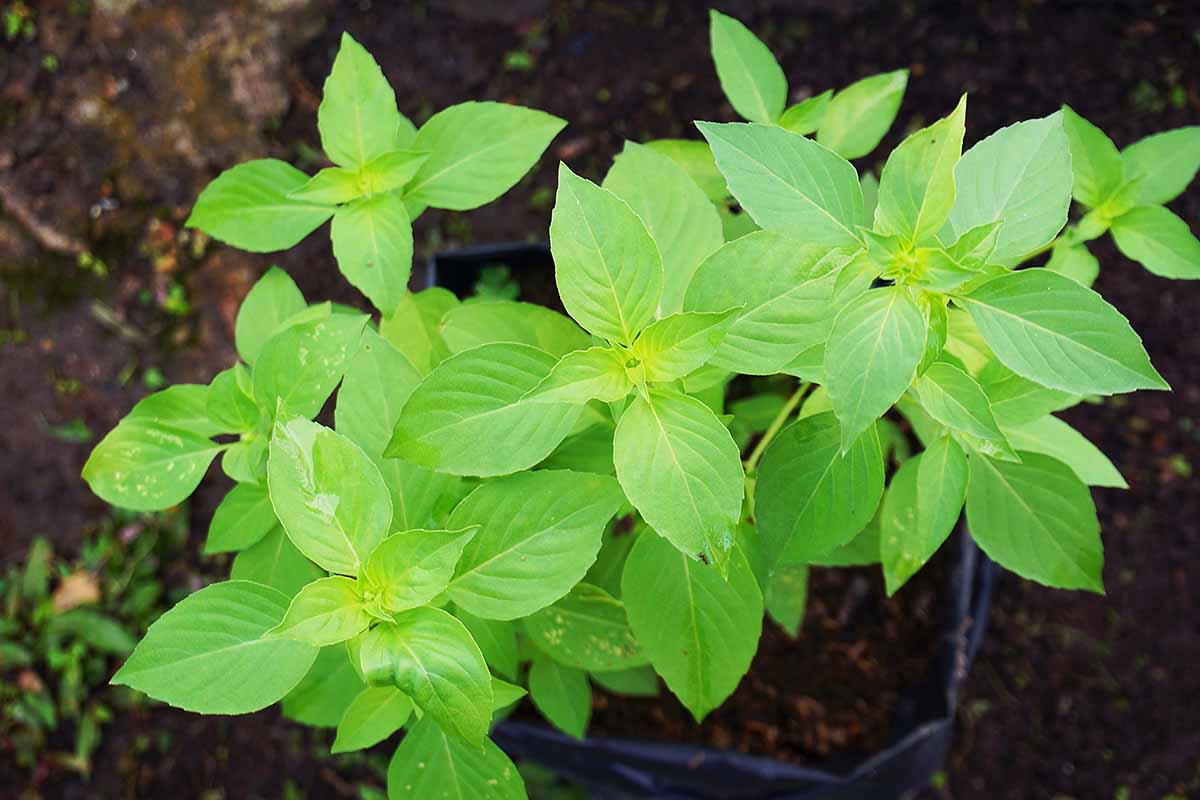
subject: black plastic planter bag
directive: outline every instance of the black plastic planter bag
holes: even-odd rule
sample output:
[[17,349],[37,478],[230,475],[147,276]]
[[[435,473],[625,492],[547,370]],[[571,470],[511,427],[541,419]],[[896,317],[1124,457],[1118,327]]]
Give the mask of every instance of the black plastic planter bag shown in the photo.
[[[578,741],[544,725],[506,720],[493,731],[493,739],[515,760],[529,760],[588,787],[596,798],[668,798],[672,800],[731,800],[758,798],[795,798],[799,800],[885,800],[928,785],[934,773],[941,769],[950,746],[959,691],[984,634],[996,569],[962,528],[945,546],[956,548],[946,590],[942,628],[925,680],[900,694],[889,746],[865,760],[830,763],[823,769],[801,767],[768,758],[687,745],[603,737]],[[429,267],[428,281],[466,295],[484,265],[505,264],[519,281],[522,274],[545,273],[553,267],[547,246],[535,244],[517,244],[459,250],[435,256]]]

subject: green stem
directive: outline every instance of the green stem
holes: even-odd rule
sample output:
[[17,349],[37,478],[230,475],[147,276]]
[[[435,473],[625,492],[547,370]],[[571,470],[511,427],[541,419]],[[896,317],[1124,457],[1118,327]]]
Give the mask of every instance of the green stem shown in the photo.
[[803,398],[805,394],[812,385],[807,382],[801,382],[799,386],[787,400],[757,443],[744,463],[745,470],[748,474],[754,472],[765,450],[781,429]]

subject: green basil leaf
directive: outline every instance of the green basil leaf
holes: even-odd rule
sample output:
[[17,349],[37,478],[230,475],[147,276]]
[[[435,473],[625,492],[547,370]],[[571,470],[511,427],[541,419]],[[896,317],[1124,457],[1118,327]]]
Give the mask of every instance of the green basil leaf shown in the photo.
[[287,597],[277,590],[245,581],[232,581],[210,585],[190,595],[155,621],[111,682],[128,686],[165,703],[197,713],[218,714],[243,714],[267,707],[282,698],[301,680],[317,656],[317,649],[307,644],[262,636],[282,619],[287,608]]
[[355,580],[341,576],[333,576],[317,580],[303,587],[293,599],[283,620],[266,635],[306,642],[317,647],[338,644],[366,630],[371,620]]
[[1200,241],[1191,231],[1188,223],[1160,205],[1140,205],[1113,220],[1111,229],[1114,240],[1122,253],[1129,258],[1138,262],[1154,274],[1173,279],[1200,279]]
[[459,800],[526,800],[527,796],[520,774],[511,760],[490,739],[485,739],[482,748],[466,744],[447,734],[434,719],[421,719],[407,732],[389,764],[387,774],[388,798],[395,800],[410,798],[417,800],[449,796]]
[[250,484],[236,484],[224,497],[215,511],[209,529],[204,548],[205,554],[210,554],[245,550],[259,542],[278,525],[268,494],[264,488]]
[[339,269],[351,284],[363,292],[374,305],[386,314],[393,312],[406,293],[412,267],[413,245],[411,224],[402,199],[394,192],[355,200],[337,209],[330,228],[333,250]]
[[1014,447],[1020,450],[1048,455],[1065,464],[1087,485],[1120,488],[1129,488],[1127,483],[1113,464],[1096,446],[1063,420],[1050,415],[1009,427],[1007,433]]
[[663,266],[655,241],[638,215],[622,200],[611,192],[575,175],[565,164],[560,164],[558,191],[551,221],[550,234],[557,286],[567,311],[588,331],[605,339],[630,344],[641,330],[656,318],[663,287]]
[[1063,129],[1062,112],[1047,117],[1020,122],[997,131],[969,149],[955,167],[956,200],[948,221],[939,236],[943,242],[952,241],[968,230],[987,223],[1002,221],[990,262],[1004,266],[1015,265],[1053,239],[1066,223],[1073,182],[1068,138]]
[[609,422],[601,422],[589,426],[580,432],[569,436],[543,461],[538,465],[540,469],[567,470],[604,475],[615,475],[613,451],[614,426]]
[[329,167],[319,171],[302,186],[288,195],[291,199],[327,205],[346,203],[364,194],[358,171],[341,167]]
[[249,433],[257,428],[262,416],[261,411],[252,398],[252,377],[245,365],[239,363],[234,366],[217,374],[210,385],[206,405],[207,416],[216,425],[220,427],[223,433]]
[[564,471],[534,471],[485,482],[459,503],[447,522],[451,529],[479,525],[481,529],[465,550],[447,594],[456,605],[482,618],[506,620],[526,616],[564,596],[584,575],[600,550],[603,529],[624,501],[616,481],[606,476]]
[[834,415],[825,411],[800,420],[783,429],[766,449],[759,466],[755,486],[755,507],[758,525],[773,561],[777,564],[805,563],[848,542],[869,523],[883,493],[884,467],[875,425],[870,425],[843,454],[841,430]]
[[1061,241],[1053,247],[1051,255],[1045,265],[1046,269],[1063,275],[1072,279],[1086,287],[1092,287],[1099,273],[1099,261],[1090,252],[1084,244],[1073,245]]
[[557,358],[573,351],[587,348],[592,344],[590,336],[567,316],[537,304],[512,301],[468,302],[451,308],[441,319],[440,333],[452,355],[481,345],[499,342],[511,342],[534,346]]
[[447,108],[432,116],[419,130],[409,149],[430,154],[405,190],[406,196],[431,207],[458,210],[468,210],[491,202],[512,187],[533,166],[554,137],[566,124],[564,120],[540,111],[500,102],[465,102]]
[[174,427],[147,416],[138,417],[134,411],[106,435],[90,454],[82,470],[82,476],[94,493],[106,502],[119,507],[142,511],[161,510],[180,503],[194,491],[217,453],[224,449],[204,436],[182,428]]
[[247,364],[253,364],[266,342],[281,326],[287,320],[305,309],[306,304],[303,296],[290,276],[278,267],[272,265],[254,285],[247,294],[238,310],[235,325],[235,340],[238,353]]
[[581,670],[565,666],[546,658],[535,658],[529,674],[529,691],[532,702],[552,725],[575,739],[583,740],[591,713],[591,693],[586,674]]
[[430,154],[406,150],[394,150],[377,157],[361,168],[361,179],[367,193],[387,193],[401,188],[411,182]]
[[347,33],[343,33],[337,55],[324,85],[323,98],[318,110],[318,125],[323,149],[332,161],[339,166],[356,168],[395,148],[397,133],[401,124],[394,91],[373,57]]
[[511,621],[485,619],[474,615],[461,608],[454,608],[454,614],[463,624],[476,642],[492,672],[509,679],[516,679],[519,671],[519,653],[516,624]]
[[366,563],[362,578],[369,592],[377,596],[386,611],[396,613],[427,604],[444,591],[453,575],[464,548],[477,532],[478,528],[467,528],[462,530],[413,530],[394,533],[380,543],[371,554]]
[[491,678],[479,649],[462,623],[444,611],[428,607],[412,609],[396,616],[396,622],[380,624],[369,631],[361,644],[360,663],[370,685],[393,684],[411,698],[419,709],[443,728],[475,746],[482,744],[491,720],[493,696]]
[[331,572],[356,576],[372,550],[384,539],[392,517],[390,496],[381,476],[367,455],[347,438],[323,426],[299,417],[277,421],[271,441],[268,468],[268,487],[275,512],[291,540],[310,559]]
[[524,630],[534,644],[552,659],[567,666],[590,671],[610,671],[634,667],[647,662],[630,628],[623,604],[601,588],[585,583],[578,583],[567,595],[523,619]]
[[411,700],[398,689],[389,686],[365,688],[349,706],[337,727],[336,737],[331,749],[334,754],[366,749],[384,740],[400,729],[411,716],[413,705]]
[[407,399],[384,456],[397,457],[428,468],[457,475],[495,476],[527,469],[547,457],[572,429],[581,412],[581,407],[570,403],[533,402],[525,396],[550,374],[556,362],[551,355],[528,345],[497,342],[462,352],[439,364]]
[[986,341],[1002,363],[1015,373],[1049,387],[1074,394],[1111,394],[1143,388],[1164,389],[1170,388],[1153,367],[1137,335],[1123,316],[1093,291],[1065,277],[1041,268],[1004,274],[955,299],[968,310]]
[[733,530],[739,519],[744,490],[744,478],[739,451],[728,430],[705,404],[697,399],[672,390],[652,388],[644,395],[637,396],[618,421],[614,441],[614,459],[617,475],[626,496],[650,526],[688,556],[723,565],[733,545]]
[[657,321],[645,329],[634,343],[633,351],[640,360],[646,380],[653,382],[667,382],[680,379],[702,366],[711,359],[741,308],[729,308],[721,311],[705,312],[696,311],[673,314]]
[[1101,573],[1103,555],[1096,512],[1088,489],[1066,465],[1045,455],[1021,452],[1021,463],[998,462],[984,457],[972,457],[966,504],[968,524],[973,537],[983,551],[1002,566],[1026,578],[1054,587],[1103,592]]
[[796,637],[799,633],[806,611],[808,592],[809,566],[804,564],[777,566],[771,571],[763,593],[765,610],[770,617],[791,636]]
[[875,149],[894,121],[907,86],[908,70],[904,69],[863,78],[840,91],[833,96],[817,130],[817,141],[847,159],[854,159],[868,154]]
[[684,308],[690,311],[716,312],[742,305],[714,353],[711,364],[745,374],[766,375],[778,373],[809,348],[825,342],[838,308],[867,289],[873,276],[864,270],[845,266],[852,255],[849,249],[810,245],[780,232],[767,230],[751,233],[723,246],[701,264],[688,290]]
[[718,165],[733,194],[758,225],[766,229],[779,229],[814,245],[859,246],[857,227],[862,217],[862,194],[856,170],[840,156],[814,141],[776,126],[755,124],[698,122],[697,126],[710,144]]
[[907,288],[900,286],[871,289],[845,306],[834,321],[824,359],[826,384],[831,402],[842,428],[842,440],[844,449],[895,403],[911,384],[923,355],[926,336],[926,323],[920,309]]
[[1016,455],[993,415],[988,396],[980,385],[965,372],[945,362],[939,362],[931,365],[916,383],[916,391],[922,406],[928,414],[943,425],[979,440],[987,454],[1007,460],[1016,460]]
[[950,437],[941,437],[923,453],[905,462],[896,473],[884,496],[881,517],[881,559],[888,595],[894,594],[929,560],[954,529],[961,514],[966,495],[968,479],[968,464],[961,447]]
[[1097,127],[1064,104],[1062,111],[1064,129],[1069,141],[1073,179],[1073,196],[1081,203],[1091,208],[1098,208],[1123,184],[1124,170],[1122,159],[1111,139]]
[[1040,418],[1050,413],[1071,407],[1077,403],[1079,398],[1044,386],[1014,373],[994,358],[986,364],[979,374],[979,380],[989,398],[993,414],[1001,426],[1013,426]]
[[1127,178],[1138,181],[1140,203],[1164,204],[1172,200],[1184,191],[1200,169],[1200,126],[1189,126],[1148,136],[1129,146],[1121,154]]
[[353,701],[364,688],[363,679],[349,657],[347,646],[335,645],[320,649],[317,658],[308,672],[296,687],[283,698],[281,709],[286,718],[312,727],[335,728]]
[[876,233],[898,235],[913,243],[929,239],[941,229],[955,203],[956,195],[954,169],[960,158],[965,129],[966,95],[963,95],[954,111],[948,116],[906,138],[890,155],[881,174],[878,193],[878,204],[874,215]]
[[724,178],[718,169],[711,149],[706,142],[694,140],[670,139],[663,139],[647,142],[646,146],[668,157],[683,169],[700,188],[707,198],[719,207],[724,204],[729,192]]
[[664,277],[659,308],[664,315],[680,311],[689,281],[699,264],[724,242],[720,218],[715,207],[684,169],[670,158],[646,146],[627,141],[601,185],[626,202],[645,224],[661,255]]
[[347,314],[331,314],[326,317],[288,327],[270,338],[263,346],[253,370],[253,395],[260,407],[272,415],[281,403],[287,411],[308,418],[315,417],[341,380],[346,367],[357,351],[367,317]]
[[594,399],[604,402],[614,402],[625,398],[634,387],[626,371],[624,357],[615,349],[608,347],[593,347],[566,354],[560,359],[548,376],[529,392],[524,398],[527,402],[556,404],[567,403],[581,405]]
[[252,252],[269,252],[289,249],[327,220],[333,213],[333,207],[289,198],[290,194],[308,182],[308,176],[289,164],[273,159],[260,159],[241,164],[223,172],[201,192],[185,225],[200,230],[225,243]]
[[833,95],[833,90],[826,90],[819,94],[808,98],[787,108],[779,119],[778,124],[791,132],[803,135],[808,135],[817,131],[827,111],[829,103]]
[[739,115],[753,122],[770,123],[776,121],[783,113],[787,98],[787,81],[782,69],[767,46],[740,21],[715,10],[710,10],[710,39],[712,56],[723,92]]
[[622,583],[622,594],[632,629],[655,670],[699,722],[730,695],[748,669],[757,647],[762,625],[763,605],[757,582],[744,556],[737,549],[730,553],[727,579],[712,567],[698,563],[655,534],[640,535],[627,560]]
[[306,585],[317,579],[325,577],[327,573],[303,555],[288,538],[281,526],[276,526],[255,544],[238,553],[231,566],[230,579],[243,580],[262,584],[281,591],[290,600]]
[[659,684],[658,677],[653,668],[650,665],[611,672],[591,672],[592,679],[607,691],[621,695],[635,697],[656,697],[659,692]]
[[442,287],[431,287],[420,292],[405,295],[390,315],[385,315],[380,322],[380,333],[388,342],[405,356],[422,375],[426,375],[451,353],[440,333],[441,320],[451,310],[459,306],[459,301],[452,293]]

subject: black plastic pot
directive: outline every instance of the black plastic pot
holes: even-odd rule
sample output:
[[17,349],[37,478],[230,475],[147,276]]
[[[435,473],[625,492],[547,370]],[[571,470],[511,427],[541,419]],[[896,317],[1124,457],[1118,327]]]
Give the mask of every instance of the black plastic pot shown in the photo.
[[[789,798],[800,800],[885,800],[927,785],[944,763],[952,738],[959,691],[985,633],[996,569],[961,527],[947,545],[956,549],[946,591],[941,632],[929,672],[922,682],[901,693],[892,727],[892,738],[886,749],[858,763],[831,763],[824,769],[805,768],[768,758],[687,745],[603,737],[578,741],[544,725],[507,721],[498,725],[492,737],[515,760],[530,760],[588,787],[597,798],[651,797],[684,800],[737,800]],[[437,255],[428,264],[427,285],[441,285],[461,295],[469,293],[483,265],[507,264],[516,279],[553,268],[548,247],[542,244],[514,244],[458,250]]]

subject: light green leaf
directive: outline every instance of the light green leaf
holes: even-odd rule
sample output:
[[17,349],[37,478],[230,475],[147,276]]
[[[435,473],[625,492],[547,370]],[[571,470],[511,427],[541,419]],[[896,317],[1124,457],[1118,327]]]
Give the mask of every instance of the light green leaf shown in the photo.
[[529,392],[524,398],[525,402],[558,404],[565,403],[580,405],[594,399],[604,402],[614,402],[625,398],[634,387],[626,372],[625,359],[616,349],[608,347],[593,347],[566,354],[560,359],[548,376]]
[[1098,208],[1115,191],[1122,185],[1124,168],[1121,156],[1114,144],[1104,132],[1064,104],[1062,111],[1064,129],[1069,141],[1073,179],[1073,196],[1081,203],[1091,208]]
[[1097,447],[1062,419],[1047,415],[1038,419],[1009,427],[1007,433],[1014,447],[1020,450],[1048,455],[1070,467],[1086,485],[1122,488],[1129,488],[1127,483],[1113,464]]
[[335,754],[366,749],[384,740],[400,729],[412,714],[413,702],[394,686],[367,687],[353,701],[338,724],[336,736],[330,752]]
[[606,476],[564,471],[534,471],[485,482],[459,503],[447,523],[452,529],[478,524],[481,528],[464,553],[448,591],[450,599],[465,610],[482,618],[506,620],[526,616],[564,596],[587,572],[601,546],[602,531],[624,501],[616,481]]
[[1041,268],[1000,275],[955,300],[966,307],[984,338],[1001,362],[1013,372],[1048,387],[1075,394],[1111,394],[1143,388],[1167,390],[1168,386],[1151,364],[1139,338],[1121,314],[1093,291],[1065,277]]
[[408,149],[431,154],[405,189],[406,197],[436,208],[468,210],[491,202],[513,186],[533,166],[554,137],[566,125],[565,121],[540,111],[497,102],[465,102],[447,108],[437,113],[422,126]]
[[392,518],[390,496],[381,476],[367,455],[347,438],[323,426],[298,417],[277,421],[271,441],[268,465],[268,487],[275,512],[291,540],[310,559],[331,572],[356,576],[369,555],[384,538]]
[[946,362],[936,362],[915,382],[917,394],[923,408],[934,419],[952,429],[979,440],[979,445],[988,455],[1009,460],[1015,460],[1015,454],[995,418],[991,409],[989,398],[981,386],[967,373]]
[[758,469],[755,487],[755,506],[758,528],[765,540],[770,556],[777,565],[805,563],[850,541],[871,520],[883,492],[884,470],[880,446],[874,424],[860,435],[843,454],[841,447],[841,433],[834,414],[823,412],[800,420],[783,429],[765,451]]
[[224,497],[215,511],[209,529],[204,548],[205,554],[209,554],[244,550],[254,545],[278,525],[270,500],[265,488],[249,484],[236,484]]
[[401,123],[394,92],[373,57],[347,33],[343,32],[338,53],[324,85],[323,98],[318,110],[318,126],[324,151],[335,164],[344,167],[360,167],[380,155],[394,149]]
[[656,697],[659,692],[659,686],[658,677],[653,668],[648,665],[646,666],[611,672],[594,672],[590,675],[595,682],[609,692],[625,696],[640,697]]
[[149,423],[168,428],[184,430],[201,436],[211,436],[223,432],[207,415],[207,401],[210,390],[208,386],[193,384],[177,384],[144,397],[135,404],[123,421]]
[[578,583],[566,596],[523,619],[525,632],[536,646],[552,659],[567,666],[590,671],[610,671],[634,667],[647,662],[630,628],[623,604],[601,588],[587,583]]
[[569,317],[540,305],[513,301],[468,302],[450,308],[441,319],[440,333],[452,355],[485,344],[500,342],[513,342],[536,347],[559,359],[570,352],[587,348],[592,344],[590,336]]
[[841,157],[812,140],[779,127],[755,124],[698,122],[697,126],[710,144],[719,167],[733,195],[761,228],[782,230],[813,245],[859,246],[857,227],[862,216],[862,194],[856,170]]
[[1079,401],[1077,397],[1049,388],[1020,376],[1010,370],[994,358],[986,364],[979,374],[979,380],[989,398],[993,414],[1002,427],[1015,425],[1037,419],[1047,414],[1073,406]]
[[303,186],[308,180],[308,176],[289,164],[273,159],[261,159],[241,164],[223,172],[201,192],[185,225],[192,228],[197,228],[225,243],[252,252],[268,252],[289,249],[330,218],[334,210],[332,206],[320,205],[290,198],[289,194]]
[[895,474],[883,500],[881,519],[881,559],[888,595],[894,594],[929,560],[954,529],[963,508],[968,483],[968,464],[961,447],[950,437],[941,437],[921,454],[905,462]]
[[224,449],[204,436],[182,428],[173,427],[149,417],[139,417],[132,413],[105,436],[90,454],[81,475],[94,493],[106,502],[119,507],[142,511],[161,510],[180,503],[194,491],[217,453]]
[[222,433],[246,433],[256,430],[262,414],[252,397],[252,379],[249,371],[244,364],[238,363],[232,367],[217,374],[210,385],[206,405],[207,415],[214,425],[219,426]]
[[816,132],[827,111],[829,103],[833,95],[833,90],[826,90],[819,94],[808,98],[787,108],[778,121],[780,126],[794,133],[808,135]]
[[517,679],[519,666],[519,655],[516,622],[485,619],[474,615],[461,608],[455,608],[454,613],[467,629],[479,647],[491,671],[508,679]]
[[718,170],[711,149],[705,141],[674,139],[663,139],[647,142],[646,146],[670,158],[683,169],[701,189],[707,198],[718,205],[722,205],[729,194],[724,178]]
[[411,225],[402,199],[395,192],[359,199],[339,208],[334,216],[331,231],[333,250],[339,269],[349,282],[361,291],[384,313],[391,313],[405,295],[412,268],[413,245]]
[[850,249],[810,245],[780,232],[765,230],[751,233],[723,246],[702,263],[690,285],[685,302],[686,310],[716,312],[742,305],[715,351],[711,364],[746,374],[776,374],[789,365],[799,354],[825,341],[839,307],[868,288],[873,276],[866,271],[852,267],[844,268],[850,257]]
[[291,199],[326,205],[334,205],[348,202],[364,194],[358,171],[341,167],[329,167],[319,171],[302,186],[287,196]]
[[542,469],[569,470],[606,475],[615,475],[615,467],[613,461],[613,447],[614,425],[610,422],[601,422],[589,426],[580,432],[569,436],[542,462],[538,466]]
[[1164,204],[1172,200],[1184,191],[1200,169],[1200,126],[1189,126],[1151,135],[1142,139],[1126,148],[1121,154],[1127,179],[1138,181],[1140,203]]
[[661,256],[664,274],[662,295],[659,304],[660,313],[669,314],[680,311],[689,281],[700,263],[724,242],[721,220],[713,204],[686,171],[670,158],[647,146],[626,142],[624,149],[616,158],[602,185],[627,203],[643,222],[654,241]]
[[817,141],[847,159],[854,159],[868,154],[875,148],[891,126],[896,116],[907,85],[908,69],[901,69],[864,78],[839,91],[833,96],[817,131]]
[[721,86],[730,103],[741,117],[754,122],[769,123],[776,121],[783,112],[787,97],[787,83],[785,75],[772,53],[763,42],[740,21],[715,10],[710,10],[710,34],[711,52]]
[[729,308],[721,311],[677,313],[659,320],[645,329],[634,343],[633,352],[638,358],[647,382],[666,382],[682,378],[707,363],[715,353],[736,315],[741,312],[742,308]]
[[380,333],[388,342],[405,356],[422,375],[426,375],[451,353],[440,335],[440,324],[443,317],[452,309],[459,305],[458,299],[449,291],[440,287],[431,287],[420,292],[405,295],[398,306],[380,321]]
[[770,617],[792,637],[797,637],[804,619],[808,596],[809,567],[805,564],[779,566],[771,570],[764,592],[764,607]]
[[346,366],[356,354],[367,317],[347,314],[331,314],[325,317],[289,327],[272,336],[264,345],[253,368],[253,393],[258,406],[273,415],[280,404],[289,412],[309,418],[315,417],[341,380]]
[[640,218],[626,203],[611,192],[575,175],[565,164],[560,164],[558,191],[550,228],[551,247],[555,263],[556,282],[565,308],[586,330],[605,339],[630,344],[641,330],[656,318],[663,285],[663,267],[656,244]]
[[739,518],[745,483],[738,449],[727,429],[703,402],[672,390],[652,388],[644,395],[639,395],[623,413],[617,425],[614,442],[614,459],[617,475],[626,496],[650,526],[688,556],[723,565],[733,544],[733,530]]
[[391,192],[405,186],[411,181],[428,158],[430,154],[406,150],[393,150],[375,158],[361,169],[361,181],[366,194]]
[[900,286],[871,289],[845,306],[837,316],[830,334],[824,361],[829,397],[842,429],[842,440],[844,449],[895,403],[912,382],[924,350],[926,330],[924,317],[907,288]]
[[520,774],[508,756],[489,740],[485,738],[482,748],[468,745],[449,735],[432,719],[422,719],[407,732],[389,764],[387,773],[388,799],[393,800],[408,798],[415,800],[526,800],[527,796]]
[[581,670],[565,666],[546,658],[535,658],[529,674],[529,691],[532,702],[551,724],[576,739],[583,740],[591,714],[591,693],[586,674]]
[[363,680],[350,658],[346,645],[336,645],[329,647],[321,648],[315,661],[301,682],[284,697],[281,705],[284,716],[289,719],[311,727],[332,728],[336,727],[353,701],[364,688]]
[[317,647],[338,644],[366,630],[371,620],[355,580],[340,575],[317,580],[303,587],[293,599],[282,621],[266,635],[306,642]]
[[573,428],[582,407],[568,403],[531,402],[525,396],[550,374],[556,362],[552,356],[531,346],[512,343],[494,343],[467,350],[440,363],[416,389],[403,408],[384,456],[402,458],[411,463],[456,475],[495,476],[526,469],[546,458]]
[[941,229],[955,203],[954,169],[959,160],[965,129],[966,95],[963,95],[954,111],[950,115],[906,138],[890,155],[881,173],[877,206],[874,217],[876,233],[899,235],[911,243],[927,240]]
[[478,528],[468,528],[461,530],[412,530],[394,533],[380,543],[371,554],[366,563],[362,578],[368,591],[377,597],[386,611],[396,613],[429,603],[448,586],[464,548],[477,532]]
[[1058,242],[1054,247],[1050,257],[1045,265],[1046,269],[1064,275],[1089,288],[1093,285],[1099,273],[1099,261],[1090,252],[1084,244],[1075,245],[1064,242]]
[[272,266],[254,285],[247,294],[238,310],[235,326],[236,349],[246,363],[253,364],[266,342],[281,326],[283,322],[306,308],[304,297],[289,275],[278,267]]
[[1003,221],[990,262],[1003,266],[1015,265],[1053,239],[1066,223],[1073,182],[1069,141],[1063,128],[1061,111],[1047,117],[1020,122],[1002,129],[979,142],[964,154],[955,169],[956,200],[948,221],[939,236],[943,242],[952,241],[971,228],[988,223]]
[[232,564],[230,574],[231,580],[244,580],[262,584],[283,592],[289,600],[297,594],[303,586],[325,576],[326,572],[304,556],[291,541],[280,526],[276,526],[254,545],[238,553]]
[[996,462],[984,457],[972,457],[966,505],[968,524],[973,537],[983,551],[1002,566],[1024,577],[1052,587],[1103,592],[1101,574],[1103,555],[1096,512],[1087,488],[1066,465],[1045,455],[1021,452],[1021,463]]
[[393,684],[411,698],[417,707],[447,731],[455,734],[474,746],[482,745],[491,719],[493,698],[491,678],[479,649],[462,623],[443,610],[422,606],[397,615],[395,624],[384,623],[372,628],[364,638],[360,654],[362,668],[370,685]]
[[316,657],[317,649],[305,643],[262,637],[284,617],[288,598],[277,590],[246,581],[231,581],[211,585],[187,597],[155,622],[111,682],[128,686],[163,702],[193,712],[211,714],[240,714],[259,710],[279,700],[301,680]]
[[1113,220],[1111,230],[1115,242],[1124,255],[1138,262],[1154,274],[1173,279],[1200,279],[1200,243],[1186,222],[1164,207],[1155,205],[1140,205]]
[[384,459],[382,454],[403,406],[422,377],[404,356],[379,335],[368,329],[364,334],[358,354],[351,360],[338,393],[335,415],[336,430],[362,448],[379,469],[392,500],[393,518],[387,530],[409,530],[432,525],[435,504],[459,481],[457,477],[436,473],[398,459]]
[[627,559],[622,585],[622,593],[631,626],[647,657],[674,693],[699,722],[731,694],[747,670],[757,648],[762,625],[763,601],[753,573],[739,549],[730,553],[727,580],[713,567],[696,562],[654,534],[641,535]]

